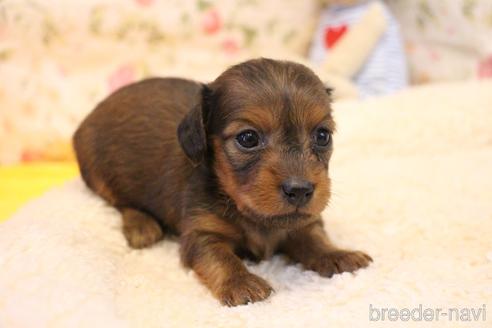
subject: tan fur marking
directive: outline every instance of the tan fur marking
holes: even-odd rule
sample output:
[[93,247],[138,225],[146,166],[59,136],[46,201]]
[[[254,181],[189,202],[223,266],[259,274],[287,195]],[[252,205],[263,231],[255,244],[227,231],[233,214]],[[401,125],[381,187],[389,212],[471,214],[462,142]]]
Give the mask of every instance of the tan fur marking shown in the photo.
[[200,214],[187,221],[186,225],[184,226],[183,233],[184,234],[191,232],[204,232],[217,234],[222,235],[227,238],[233,240],[238,240],[242,237],[239,228],[219,218],[215,214],[203,213],[205,214]]
[[122,209],[123,228],[123,232],[130,247],[139,249],[140,248],[144,248],[150,246],[163,238],[163,233],[162,229],[155,219],[144,213],[130,208]]
[[[269,296],[273,289],[261,278],[248,272],[241,260],[234,254],[232,245],[229,241],[222,240],[220,236],[203,233],[190,233],[184,237],[182,244],[184,248],[183,258],[188,260],[191,267],[196,273],[199,278],[220,301],[222,304],[233,306],[262,300]],[[186,252],[191,252],[191,254],[186,254]]]
[[214,170],[221,173],[217,175],[221,185],[229,196],[236,202],[236,206],[240,209],[244,206],[244,203],[239,196],[239,189],[235,177],[224,153],[222,144],[220,139],[217,137],[212,140],[214,147],[216,161]]
[[271,131],[279,125],[278,119],[275,118],[270,108],[253,107],[245,108],[233,119],[251,123],[255,127],[259,129],[263,132],[267,133]]
[[329,111],[327,109],[319,107],[315,107],[308,111],[304,111],[303,118],[304,123],[307,129],[310,130],[315,128],[321,123],[325,123],[328,129],[333,132],[335,129],[335,124],[331,116],[332,115],[328,115]]
[[285,230],[275,230],[263,233],[259,232],[258,230],[248,229],[246,232],[246,244],[248,248],[254,255],[260,259],[267,259],[271,258],[276,251],[280,243],[286,238],[287,234]]
[[291,233],[285,242],[282,246],[283,251],[292,259],[303,264],[306,268],[318,272],[321,276],[331,277],[333,274],[345,272],[352,272],[360,268],[367,267],[373,258],[362,252],[339,249],[330,242],[323,228],[321,220],[318,221],[307,227]]
[[93,181],[91,181],[93,185],[93,190],[110,204],[114,206],[116,203],[116,198],[113,194],[111,190],[107,187],[103,180],[98,178],[93,178]]

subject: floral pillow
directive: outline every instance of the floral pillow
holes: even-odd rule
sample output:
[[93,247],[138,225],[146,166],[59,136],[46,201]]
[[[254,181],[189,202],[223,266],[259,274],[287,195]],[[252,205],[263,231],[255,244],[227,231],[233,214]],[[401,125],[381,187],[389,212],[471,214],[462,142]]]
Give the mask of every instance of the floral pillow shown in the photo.
[[83,117],[108,93],[124,85],[147,76],[182,76],[207,81],[212,79],[227,66],[249,56],[275,56],[302,55],[306,52],[318,14],[318,0],[267,0],[263,1],[251,0],[230,1],[222,0],[79,0],[67,1],[18,0],[14,1],[0,1],[0,119],[0,163],[7,163],[40,159],[61,159],[70,157],[70,136]]

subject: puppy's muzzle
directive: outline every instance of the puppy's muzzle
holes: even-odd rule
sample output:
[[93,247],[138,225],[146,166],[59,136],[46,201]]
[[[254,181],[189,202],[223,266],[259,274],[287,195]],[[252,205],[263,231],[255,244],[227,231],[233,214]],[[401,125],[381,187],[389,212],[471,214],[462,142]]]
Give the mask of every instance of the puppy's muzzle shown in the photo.
[[313,195],[314,191],[314,186],[311,182],[304,180],[296,178],[290,178],[282,183],[281,187],[283,196],[287,201],[288,203],[297,207],[301,207],[307,204],[311,199]]

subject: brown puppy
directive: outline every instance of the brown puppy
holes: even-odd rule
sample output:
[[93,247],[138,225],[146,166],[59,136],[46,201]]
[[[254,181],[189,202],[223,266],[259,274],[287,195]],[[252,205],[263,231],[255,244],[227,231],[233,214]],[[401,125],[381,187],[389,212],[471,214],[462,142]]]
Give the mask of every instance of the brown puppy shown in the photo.
[[229,68],[213,82],[207,85],[183,79],[149,79],[120,89],[98,105],[75,132],[74,144],[82,176],[88,186],[121,212],[123,219],[123,232],[130,246],[136,248],[147,247],[161,239],[165,231],[180,235],[182,263],[194,270],[200,279],[222,303],[231,306],[264,300],[273,290],[266,281],[248,271],[239,257],[266,259],[278,251],[326,277],[343,272],[351,272],[369,264],[371,258],[363,252],[342,250],[331,244],[324,230],[320,216],[330,197],[330,182],[327,172],[332,149],[332,134],[335,128],[331,113],[330,98],[321,81],[311,70],[299,64],[257,58]]

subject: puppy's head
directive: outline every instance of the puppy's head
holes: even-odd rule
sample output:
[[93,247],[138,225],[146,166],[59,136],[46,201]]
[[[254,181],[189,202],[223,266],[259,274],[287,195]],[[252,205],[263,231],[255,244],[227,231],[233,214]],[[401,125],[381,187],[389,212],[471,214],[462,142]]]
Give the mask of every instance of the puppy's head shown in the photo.
[[329,161],[332,151],[332,134],[334,130],[329,93],[316,75],[306,67],[296,63],[257,58],[231,67],[205,88],[203,103],[190,111],[178,128],[178,136],[185,153],[195,162],[200,162],[207,153],[213,157],[211,166],[221,187],[235,203],[242,214],[264,226],[292,226],[318,215],[327,204],[330,194],[330,181],[327,174]]

